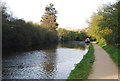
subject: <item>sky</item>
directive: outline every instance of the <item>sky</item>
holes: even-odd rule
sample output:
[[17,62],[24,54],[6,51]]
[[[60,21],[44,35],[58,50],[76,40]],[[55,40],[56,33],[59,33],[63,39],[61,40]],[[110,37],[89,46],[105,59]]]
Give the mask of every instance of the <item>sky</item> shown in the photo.
[[58,12],[57,17],[57,22],[59,23],[59,27],[65,28],[78,29],[82,29],[88,27],[88,25],[86,21],[89,20],[92,14],[92,13],[97,11],[98,7],[102,6],[103,4],[114,3],[118,1],[116,0],[2,0],[2,2],[6,2],[8,7],[9,7],[10,11],[12,11],[15,17],[22,19],[24,19],[26,21],[33,21],[35,23],[39,23],[41,19],[41,17],[44,13],[46,5],[50,4],[48,3],[53,3],[55,8]]

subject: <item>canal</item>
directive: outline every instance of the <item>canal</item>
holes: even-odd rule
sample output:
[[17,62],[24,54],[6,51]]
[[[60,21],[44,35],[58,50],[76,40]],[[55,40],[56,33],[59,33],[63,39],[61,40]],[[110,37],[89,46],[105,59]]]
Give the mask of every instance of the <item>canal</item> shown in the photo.
[[64,44],[44,45],[30,48],[22,49],[13,49],[15,50],[7,49],[3,50],[2,67],[3,68],[2,71],[3,71],[2,74],[3,79],[67,79],[72,69],[74,69],[75,65],[76,64],[81,61],[83,57],[86,53],[87,52],[87,48],[83,45],[81,45],[77,43],[72,43],[73,42]]

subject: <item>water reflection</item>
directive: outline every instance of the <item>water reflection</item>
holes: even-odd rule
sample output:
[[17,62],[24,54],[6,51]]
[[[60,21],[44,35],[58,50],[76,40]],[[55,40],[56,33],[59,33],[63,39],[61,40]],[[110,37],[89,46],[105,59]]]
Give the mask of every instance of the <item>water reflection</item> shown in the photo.
[[[69,75],[70,71],[74,68],[74,64],[78,63],[83,57],[83,56],[85,53],[85,46],[83,51],[83,47],[80,48],[80,45],[74,44],[70,43],[72,44],[65,44],[53,45],[41,46],[44,48],[39,47],[29,48],[26,50],[18,50],[18,49],[14,51],[15,52],[9,50],[9,52],[5,51],[4,50],[3,56],[4,54],[3,61],[3,79],[66,79]],[[81,49],[78,49],[79,48]]]
[[68,47],[66,48],[75,48],[85,50],[86,48],[85,43],[84,42],[75,41],[71,42],[63,43],[59,44],[60,47],[64,48]]
[[32,51],[34,51],[39,50],[37,51],[42,50],[51,51],[55,51],[56,47],[57,49],[58,43],[54,43],[56,44],[45,44],[37,46],[28,47],[20,48],[22,47],[18,48],[20,47],[14,48],[8,48],[10,49],[6,48],[2,48],[2,57],[5,58],[3,57],[8,57],[12,55],[14,56],[15,55],[18,53],[21,54],[25,52]]
[[56,60],[57,56],[56,53],[56,49],[45,49],[41,51],[45,51],[45,52],[44,56],[45,54],[44,58],[44,62],[42,63],[42,67],[45,74],[44,79],[53,79],[55,75],[57,67],[56,69]]

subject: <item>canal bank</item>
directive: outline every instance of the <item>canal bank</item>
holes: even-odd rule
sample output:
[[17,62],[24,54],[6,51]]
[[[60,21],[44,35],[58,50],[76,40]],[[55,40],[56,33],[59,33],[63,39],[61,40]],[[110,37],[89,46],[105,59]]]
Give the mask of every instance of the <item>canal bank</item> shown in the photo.
[[92,70],[92,66],[95,59],[94,53],[94,49],[92,44],[90,44],[89,47],[89,49],[86,55],[85,54],[83,58],[78,64],[77,63],[75,67],[71,72],[68,78],[68,80],[71,79],[87,79],[90,74]]

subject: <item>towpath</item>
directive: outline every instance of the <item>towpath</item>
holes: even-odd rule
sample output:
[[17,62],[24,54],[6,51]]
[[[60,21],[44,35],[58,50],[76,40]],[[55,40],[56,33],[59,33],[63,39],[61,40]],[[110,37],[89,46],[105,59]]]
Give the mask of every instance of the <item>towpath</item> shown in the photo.
[[110,54],[108,54],[103,50],[105,49],[103,49],[99,46],[97,44],[93,43],[94,48],[95,52],[94,51],[95,57],[95,61],[93,65],[93,70],[89,77],[87,78],[90,79],[118,79],[118,69],[117,65],[113,62],[109,55]]

